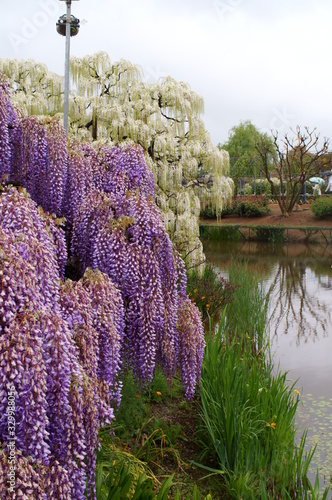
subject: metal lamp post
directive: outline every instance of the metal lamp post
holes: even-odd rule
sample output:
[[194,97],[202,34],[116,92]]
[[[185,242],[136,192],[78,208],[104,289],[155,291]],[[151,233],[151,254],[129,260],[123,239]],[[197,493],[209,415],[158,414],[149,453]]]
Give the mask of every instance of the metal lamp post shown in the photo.
[[64,100],[64,127],[67,136],[68,134],[68,121],[69,99],[69,73],[70,51],[70,37],[77,35],[79,31],[80,25],[79,19],[78,19],[71,15],[71,2],[80,0],[59,0],[66,2],[67,10],[65,15],[61,16],[56,24],[57,32],[61,35],[66,37],[65,54],[65,84],[64,93],[65,91]]

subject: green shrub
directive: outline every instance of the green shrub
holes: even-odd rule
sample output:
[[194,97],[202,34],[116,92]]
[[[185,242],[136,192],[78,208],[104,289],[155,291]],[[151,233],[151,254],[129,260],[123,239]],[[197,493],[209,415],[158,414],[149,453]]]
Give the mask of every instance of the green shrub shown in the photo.
[[119,408],[115,412],[116,419],[114,426],[117,436],[125,440],[128,440],[137,434],[143,422],[145,415],[145,405],[146,401],[144,397],[142,397],[141,391],[131,372],[129,372],[124,377],[123,382],[121,403]]
[[252,195],[253,193],[253,187],[248,183],[246,183],[244,187],[244,195]]
[[228,281],[217,274],[213,267],[210,265],[206,265],[202,277],[195,270],[188,275],[187,292],[192,301],[196,304],[202,314],[203,320],[207,319],[207,317],[215,315],[217,311],[221,309],[231,301],[234,291],[236,287],[230,285]]
[[271,188],[270,184],[267,179],[256,179],[256,181],[251,181],[251,183],[250,183],[254,191],[255,188],[256,190],[256,194],[267,195],[265,196],[270,197],[271,195]]
[[200,215],[201,218],[206,219],[213,219],[217,218],[216,210],[211,206],[209,205],[207,205],[203,208],[201,208]]
[[[270,199],[274,197],[270,183],[265,177],[264,179],[260,180],[260,179],[256,180],[255,185],[256,183],[256,194],[261,194],[266,196]],[[272,177],[272,181],[276,188],[278,194],[280,191],[280,179],[276,178],[277,177]],[[286,189],[286,182],[283,182],[283,186],[284,192]],[[254,182],[252,180],[251,185],[254,186]]]
[[233,201],[230,207],[227,207],[224,211],[223,209],[222,215],[234,214],[238,214],[242,217],[260,217],[267,214],[271,211],[268,206],[269,202],[269,198],[264,195],[250,195],[246,196],[237,196]]
[[[126,373],[123,380],[122,395],[120,407],[115,412],[115,422],[113,425],[116,436],[124,440],[129,440],[138,433],[141,427],[147,419],[148,403],[159,403],[164,402],[170,395],[170,389],[165,376],[159,367],[155,372],[154,376],[150,384],[147,384],[143,390],[130,372]],[[177,380],[175,378],[172,382],[172,388],[175,388]]]
[[315,216],[320,217],[329,216],[327,215],[332,215],[332,196],[324,196],[317,198],[310,206],[310,207]]

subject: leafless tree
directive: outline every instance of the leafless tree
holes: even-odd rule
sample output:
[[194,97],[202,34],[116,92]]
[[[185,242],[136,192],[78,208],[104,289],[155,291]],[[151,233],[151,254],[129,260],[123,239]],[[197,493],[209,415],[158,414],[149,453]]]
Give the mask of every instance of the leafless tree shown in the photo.
[[[277,132],[272,132],[274,148],[270,144],[261,139],[255,146],[263,165],[262,171],[266,178],[270,184],[272,192],[279,205],[281,211],[284,216],[289,216],[298,200],[306,180],[318,174],[322,164],[320,160],[328,151],[329,139],[325,138],[321,144],[320,138],[315,129],[311,131],[306,126],[303,130],[298,126],[295,131],[291,129],[291,134],[287,134],[280,140]],[[275,177],[279,182],[275,183]]]

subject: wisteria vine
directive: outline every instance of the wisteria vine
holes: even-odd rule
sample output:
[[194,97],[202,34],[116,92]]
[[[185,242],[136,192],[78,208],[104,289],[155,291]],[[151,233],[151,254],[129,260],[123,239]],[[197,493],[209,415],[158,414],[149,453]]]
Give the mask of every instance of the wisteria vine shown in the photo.
[[[181,373],[186,397],[192,397],[199,381],[204,347],[203,327],[198,308],[186,297],[186,274],[183,261],[174,249],[154,200],[155,190],[153,175],[147,169],[142,148],[133,144],[114,148],[74,142],[67,144],[63,128],[56,119],[40,121],[13,111],[6,81],[0,76],[0,265],[0,473],[5,478],[9,472],[9,448],[7,395],[10,388],[15,389],[16,447],[16,488],[25,498],[94,499],[97,437],[99,427],[111,422],[121,399],[121,378],[124,369],[130,367],[141,383],[151,381],[156,367],[160,365],[170,380],[177,371]],[[77,270],[77,280],[64,279],[68,264]],[[5,498],[6,488],[0,485],[0,497]]]

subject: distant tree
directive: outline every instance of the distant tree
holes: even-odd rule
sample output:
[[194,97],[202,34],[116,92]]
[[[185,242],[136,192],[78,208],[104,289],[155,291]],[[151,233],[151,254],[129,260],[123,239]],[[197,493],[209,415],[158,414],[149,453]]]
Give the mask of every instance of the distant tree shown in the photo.
[[258,154],[255,146],[258,141],[264,143],[273,151],[273,140],[268,134],[260,132],[250,121],[244,121],[230,129],[228,141],[223,144],[218,144],[218,148],[221,150],[225,150],[229,153],[230,159],[230,176],[233,180],[235,185],[236,192],[242,178],[249,176],[252,177],[257,177],[263,167],[260,156]]
[[[260,157],[263,168],[264,175],[270,184],[272,192],[279,205],[281,211],[284,216],[289,216],[294,207],[297,203],[305,182],[310,178],[317,175],[321,170],[323,164],[327,167],[328,163],[323,163],[322,160],[327,158],[329,139],[324,138],[323,142],[320,145],[319,134],[315,133],[315,129],[311,131],[308,127],[304,127],[304,131],[298,125],[294,132],[291,128],[291,135],[287,134],[280,140],[277,132],[273,132],[273,147],[261,139],[256,142],[256,151]],[[274,178],[271,174],[271,158],[273,163],[272,168]],[[278,184],[274,181],[277,177]]]
[[[168,233],[191,267],[204,261],[203,248],[199,238],[200,201],[206,196],[219,212],[232,195],[232,182],[228,177],[228,153],[219,151],[212,143],[201,116],[204,108],[203,99],[190,89],[188,85],[168,77],[153,84],[143,82],[141,71],[136,65],[124,60],[113,63],[105,52],[80,58],[71,58],[71,92],[69,102],[69,133],[77,138],[109,145],[119,145],[125,142],[136,142],[144,148],[147,165],[153,173],[157,187],[156,200],[163,213],[164,220]],[[21,107],[27,114],[40,115],[62,116],[63,104],[63,78],[48,72],[46,66],[30,61],[0,60],[0,70],[8,77],[12,90],[12,102]]]

